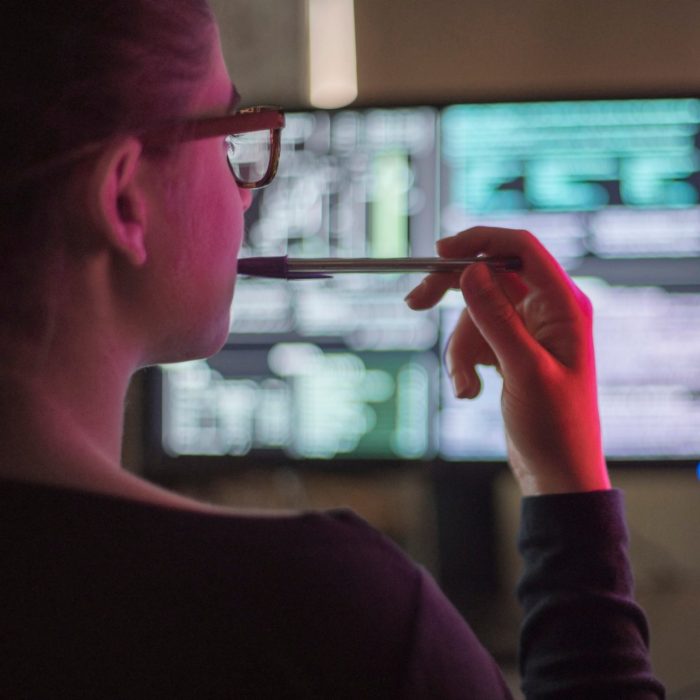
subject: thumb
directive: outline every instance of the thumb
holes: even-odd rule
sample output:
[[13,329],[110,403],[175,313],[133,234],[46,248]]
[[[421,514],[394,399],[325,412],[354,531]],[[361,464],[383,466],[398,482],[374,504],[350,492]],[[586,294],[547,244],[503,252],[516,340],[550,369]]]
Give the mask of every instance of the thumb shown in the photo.
[[530,365],[529,360],[534,360],[540,352],[540,347],[528,331],[509,298],[494,279],[492,272],[486,264],[479,263],[466,268],[461,277],[460,282],[461,289],[472,319],[484,339],[492,349],[505,375],[522,373],[524,364]]

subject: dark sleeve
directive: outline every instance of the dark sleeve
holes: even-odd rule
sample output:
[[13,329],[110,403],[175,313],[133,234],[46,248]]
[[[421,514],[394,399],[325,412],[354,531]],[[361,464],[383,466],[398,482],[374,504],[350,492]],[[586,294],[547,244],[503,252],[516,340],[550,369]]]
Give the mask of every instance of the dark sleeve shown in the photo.
[[518,545],[525,564],[524,573],[518,587],[518,597],[524,609],[520,646],[520,666],[523,690],[528,700],[595,698],[599,700],[650,700],[664,697],[664,689],[650,669],[648,628],[644,614],[633,598],[633,581],[627,552],[628,542],[622,494],[614,490],[588,493],[530,497],[523,500],[521,527]]

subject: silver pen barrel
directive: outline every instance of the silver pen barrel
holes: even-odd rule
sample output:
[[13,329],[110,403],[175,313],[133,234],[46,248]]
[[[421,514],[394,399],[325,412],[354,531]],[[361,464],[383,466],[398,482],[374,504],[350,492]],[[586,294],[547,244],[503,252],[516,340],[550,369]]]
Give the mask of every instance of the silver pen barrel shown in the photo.
[[380,272],[444,272],[459,271],[469,265],[479,262],[484,262],[497,271],[513,271],[521,268],[521,261],[517,258],[497,258],[474,257],[457,259],[439,258],[316,258],[312,259],[290,258],[287,262],[289,271],[295,273],[311,273],[316,272],[334,274],[343,273]]

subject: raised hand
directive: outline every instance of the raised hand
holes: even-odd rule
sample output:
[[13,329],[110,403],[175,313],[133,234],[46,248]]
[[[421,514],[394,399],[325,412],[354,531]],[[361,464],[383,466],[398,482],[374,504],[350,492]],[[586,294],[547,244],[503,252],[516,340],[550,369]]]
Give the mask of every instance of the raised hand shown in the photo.
[[445,257],[490,256],[519,256],[524,264],[520,273],[493,273],[485,263],[469,266],[460,274],[432,273],[406,297],[407,305],[416,310],[433,307],[450,288],[460,289],[467,304],[448,343],[446,362],[458,398],[476,398],[481,387],[476,365],[494,365],[503,377],[502,407],[510,465],[525,495],[599,490],[610,486],[602,450],[592,334],[592,308],[590,302],[536,238],[526,231],[478,226],[438,242],[438,254]]

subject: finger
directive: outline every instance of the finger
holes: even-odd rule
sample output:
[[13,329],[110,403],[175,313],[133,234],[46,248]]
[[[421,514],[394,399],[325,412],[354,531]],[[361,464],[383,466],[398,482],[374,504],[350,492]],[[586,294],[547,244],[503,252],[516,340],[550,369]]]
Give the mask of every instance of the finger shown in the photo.
[[[410,309],[418,310],[430,308],[436,305],[444,296],[449,289],[460,289],[460,283],[461,271],[450,273],[442,272],[429,275],[404,298]],[[508,297],[515,304],[522,300],[528,292],[528,288],[518,274],[503,271],[499,276],[501,285]]]
[[543,351],[537,342],[530,334],[508,296],[500,287],[487,265],[479,264],[469,267],[462,273],[461,286],[464,297],[469,307],[471,319],[485,341],[489,345],[505,375],[525,378],[524,373],[529,372],[533,362],[537,362]]
[[526,297],[530,290],[518,273],[509,272],[498,272],[496,279],[500,287],[514,306],[520,302]]
[[440,301],[449,289],[459,289],[460,272],[448,273],[441,272],[430,274],[415,288],[406,296],[405,301],[411,309],[417,310],[431,308]]
[[441,239],[437,244],[437,250],[440,255],[446,257],[461,257],[476,256],[482,254],[488,256],[513,256],[521,258],[523,267],[520,274],[530,288],[557,294],[568,300],[573,298],[573,284],[556,260],[532,234],[523,230],[489,227],[482,226],[469,229],[454,236]]
[[476,365],[497,365],[495,356],[475,325],[468,309],[464,309],[447,344],[444,356],[446,368],[452,382],[455,396],[459,398],[475,398],[481,392],[481,379],[476,369]]

